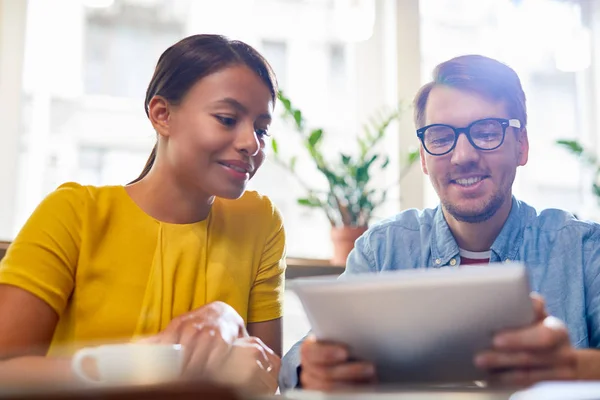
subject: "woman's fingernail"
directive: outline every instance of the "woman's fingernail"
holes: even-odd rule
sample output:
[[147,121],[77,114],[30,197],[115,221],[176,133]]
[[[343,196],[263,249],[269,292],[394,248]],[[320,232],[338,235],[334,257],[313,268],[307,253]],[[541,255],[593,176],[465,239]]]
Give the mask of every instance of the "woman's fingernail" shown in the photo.
[[507,343],[507,341],[505,337],[503,336],[496,336],[493,341],[494,346],[498,347],[502,347],[506,345]]

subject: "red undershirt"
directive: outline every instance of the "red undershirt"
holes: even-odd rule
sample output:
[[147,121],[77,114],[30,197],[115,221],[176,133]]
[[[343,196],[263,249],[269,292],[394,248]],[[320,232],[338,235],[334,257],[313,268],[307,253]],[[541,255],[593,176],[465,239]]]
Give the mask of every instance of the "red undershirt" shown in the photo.
[[489,263],[490,259],[490,255],[491,251],[479,252],[475,252],[467,251],[459,248],[459,252],[461,259],[461,265],[487,264]]

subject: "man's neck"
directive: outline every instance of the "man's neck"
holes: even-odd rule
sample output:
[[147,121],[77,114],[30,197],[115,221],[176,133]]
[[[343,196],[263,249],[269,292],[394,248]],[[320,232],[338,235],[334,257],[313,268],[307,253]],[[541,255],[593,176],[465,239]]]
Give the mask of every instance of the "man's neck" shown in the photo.
[[477,252],[485,251],[489,250],[502,229],[510,213],[512,205],[512,196],[509,196],[507,200],[493,216],[485,221],[477,223],[470,223],[459,221],[451,215],[442,207],[445,218],[452,233],[459,247],[465,250]]

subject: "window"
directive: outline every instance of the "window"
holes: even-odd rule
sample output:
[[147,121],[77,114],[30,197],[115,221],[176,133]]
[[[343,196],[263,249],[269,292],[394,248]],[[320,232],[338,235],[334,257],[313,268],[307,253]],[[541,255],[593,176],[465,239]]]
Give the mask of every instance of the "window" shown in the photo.
[[[582,93],[578,84],[590,50],[576,46],[566,46],[582,50],[583,54],[568,53],[569,63],[564,61],[565,40],[578,36],[582,31],[581,12],[579,4],[550,0],[541,2],[532,0],[511,1],[501,0],[479,0],[475,2],[467,0],[421,0],[422,44],[422,60],[424,81],[429,81],[435,65],[452,57],[464,54],[483,54],[507,63],[519,74],[527,97],[529,119],[528,134],[530,144],[529,165],[518,170],[514,188],[515,195],[537,208],[555,207],[577,212],[582,211],[584,193],[589,191],[590,183],[581,181],[582,172],[578,162],[555,144],[558,138],[577,139],[584,137],[586,132],[580,124],[581,102]],[[437,203],[437,197],[432,195],[430,207]],[[567,65],[572,67],[576,66],[577,70],[564,70]],[[574,62],[580,59],[585,62]]]
[[78,167],[80,180],[91,185],[102,185],[102,171],[104,164],[104,158],[106,151],[103,149],[99,148],[81,147],[78,152]]
[[263,55],[268,61],[277,75],[278,83],[281,88],[285,88],[287,84],[287,46],[285,42],[264,40],[261,46],[261,50]]
[[[313,126],[323,126],[328,133],[328,151],[332,157],[338,157],[338,146],[353,146],[351,137],[357,133],[363,120],[357,110],[369,115],[379,104],[380,96],[374,91],[370,71],[379,71],[383,58],[372,54],[379,54],[379,43],[355,43],[340,37],[332,28],[338,20],[333,1],[243,0],[214,1],[176,0],[116,0],[106,8],[85,7],[86,0],[57,2],[60,6],[51,5],[45,0],[30,0],[28,12],[36,17],[28,25],[25,67],[31,77],[26,85],[24,107],[35,122],[24,124],[22,161],[24,178],[20,180],[18,213],[17,230],[44,195],[64,181],[77,181],[83,184],[125,184],[138,176],[155,141],[155,134],[142,109],[142,100],[159,56],[167,47],[183,37],[199,33],[216,33],[242,40],[258,48],[273,66],[281,86]],[[331,256],[329,221],[319,211],[300,207],[295,199],[305,196],[303,190],[287,172],[267,160],[249,187],[268,195],[283,212],[289,239],[288,255],[300,257],[327,258]],[[298,144],[298,135],[277,117],[272,128],[283,153],[298,151],[298,167],[311,171],[311,161]],[[304,176],[309,181],[325,185],[320,174],[315,172]],[[61,43],[59,56],[46,50],[55,47],[55,43]],[[378,51],[356,51],[369,46]],[[359,97],[361,90],[373,95]],[[359,82],[357,78],[362,72],[365,77]]]
[[346,86],[347,82],[347,65],[346,52],[344,44],[338,43],[330,44],[329,53],[329,69],[331,85],[332,90],[342,94],[347,88]]
[[166,21],[159,17],[157,8],[129,6],[125,1],[112,6],[118,9],[112,12],[91,10],[86,13],[84,39],[84,83],[85,93],[91,95],[102,95],[139,98],[144,93],[158,57],[164,50],[183,36],[183,23],[174,19]]

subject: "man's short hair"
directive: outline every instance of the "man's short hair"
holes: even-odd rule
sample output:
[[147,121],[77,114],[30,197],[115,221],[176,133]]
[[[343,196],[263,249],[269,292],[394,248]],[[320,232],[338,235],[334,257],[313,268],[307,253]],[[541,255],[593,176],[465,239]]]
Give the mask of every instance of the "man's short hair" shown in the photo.
[[438,65],[434,70],[432,76],[433,80],[421,87],[414,100],[414,119],[416,127],[421,129],[425,124],[425,111],[428,98],[433,87],[443,85],[457,89],[472,92],[493,101],[504,101],[511,118],[517,118],[521,123],[522,129],[526,127],[527,121],[526,98],[519,78],[515,71],[505,64],[491,58],[479,55],[464,55],[449,60]]

